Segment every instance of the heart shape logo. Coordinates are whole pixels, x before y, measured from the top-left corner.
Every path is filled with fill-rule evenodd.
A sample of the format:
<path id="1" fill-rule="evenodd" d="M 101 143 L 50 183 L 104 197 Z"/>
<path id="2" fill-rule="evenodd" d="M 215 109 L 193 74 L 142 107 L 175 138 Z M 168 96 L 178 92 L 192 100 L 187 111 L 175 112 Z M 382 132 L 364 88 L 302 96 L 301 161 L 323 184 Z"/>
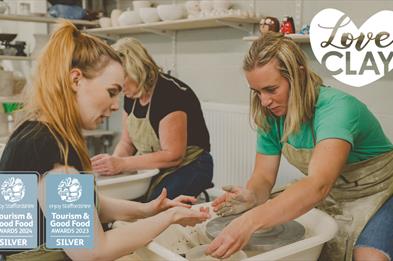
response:
<path id="1" fill-rule="evenodd" d="M 348 15 L 336 9 L 324 9 L 317 14 L 313 19 L 310 26 L 310 40 L 312 49 L 317 60 L 329 70 L 334 78 L 346 84 L 356 87 L 361 87 L 369 84 L 379 79 L 389 72 L 393 66 L 393 62 L 391 63 L 393 56 L 393 27 L 390 22 L 393 21 L 393 11 L 384 10 L 377 13 L 371 17 L 358 29 Z"/>

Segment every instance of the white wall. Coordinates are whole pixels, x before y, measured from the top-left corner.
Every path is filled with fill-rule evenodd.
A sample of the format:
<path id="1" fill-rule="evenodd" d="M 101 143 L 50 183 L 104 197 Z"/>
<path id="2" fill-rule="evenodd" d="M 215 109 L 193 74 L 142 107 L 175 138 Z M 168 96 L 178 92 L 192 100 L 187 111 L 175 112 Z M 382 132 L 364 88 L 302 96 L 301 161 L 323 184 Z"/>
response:
<path id="1" fill-rule="evenodd" d="M 176 55 L 172 54 L 172 44 L 171 39 L 160 36 L 146 34 L 133 36 L 142 41 L 160 65 L 167 69 L 172 68 L 174 62 L 177 69 L 175 75 L 192 87 L 202 101 L 239 104 L 248 104 L 248 89 L 241 69 L 243 57 L 251 43 L 242 41 L 242 37 L 248 33 L 229 28 L 219 28 L 217 29 L 208 29 L 177 32 Z M 240 7 L 247 10 L 255 4 L 255 10 L 266 16 L 274 16 L 280 19 L 286 15 L 298 17 L 297 24 L 309 24 L 314 15 L 324 8 L 335 8 L 346 12 L 355 22 L 359 26 L 376 12 L 387 9 L 393 11 L 393 1 L 366 1 L 360 0 L 356 1 L 310 0 L 256 0 L 233 1 L 236 7 Z M 317 62 L 309 45 L 303 45 L 303 49 L 309 57 L 312 68 L 322 77 L 326 84 L 333 86 L 348 92 L 362 100 L 374 112 L 381 122 L 388 136 L 393 141 L 393 106 L 391 101 L 393 97 L 392 72 L 376 82 L 362 88 L 348 87 L 332 78 L 326 69 Z M 283 162 L 281 169 L 281 176 L 277 183 L 281 185 L 298 176 L 288 163 Z M 120 117 L 118 113 L 111 120 L 110 127 L 117 130 L 120 126 Z M 131 6 L 131 1 L 121 0 L 121 6 Z M 155 1 L 160 4 L 173 1 Z"/>
<path id="2" fill-rule="evenodd" d="M 241 104 L 248 104 L 248 89 L 241 69 L 243 57 L 251 43 L 242 41 L 242 37 L 247 35 L 243 32 L 228 28 L 185 31 L 177 32 L 176 56 L 172 56 L 172 44 L 169 38 L 153 35 L 137 35 L 133 36 L 142 41 L 160 65 L 167 69 L 172 67 L 174 57 L 177 70 L 176 75 L 192 87 L 202 101 Z M 234 1 L 237 7 L 247 9 L 255 3 L 257 11 L 266 16 L 275 16 L 280 19 L 287 15 L 299 18 L 296 24 L 310 24 L 312 17 L 321 10 L 325 8 L 337 8 L 347 13 L 359 26 L 372 15 L 380 10 L 388 9 L 393 11 L 393 1 L 326 1 L 318 0 L 314 1 L 308 0 L 299 1 L 291 0 L 284 1 L 278 0 L 264 1 L 266 0 L 250 1 L 244 0 L 242 1 Z M 332 78 L 326 69 L 317 62 L 309 45 L 304 45 L 303 49 L 309 57 L 312 68 L 324 79 L 325 83 L 348 92 L 362 100 L 374 112 L 381 122 L 388 136 L 393 140 L 393 106 L 391 101 L 393 97 L 392 72 L 374 83 L 362 88 L 348 87 Z M 282 185 L 301 175 L 285 161 L 283 161 L 277 183 Z M 111 127 L 116 128 L 120 126 L 120 116 L 111 119 Z M 123 5 L 131 4 L 130 1 L 121 1 Z"/>
<path id="3" fill-rule="evenodd" d="M 190 85 L 198 95 L 202 101 L 209 101 L 227 103 L 244 104 L 248 103 L 248 90 L 241 69 L 243 56 L 249 47 L 249 43 L 241 40 L 247 33 L 230 28 L 220 28 L 216 29 L 208 29 L 177 32 L 176 57 L 172 55 L 172 43 L 170 38 L 147 34 L 134 36 L 142 41 L 158 62 L 165 69 L 171 69 L 174 58 L 177 70 L 175 75 Z M 360 0 L 356 1 L 310 0 L 269 0 L 243 0 L 233 1 L 237 8 L 249 9 L 254 3 L 257 11 L 264 15 L 276 16 L 280 19 L 286 15 L 295 17 L 300 15 L 301 24 L 309 24 L 312 18 L 316 13 L 325 8 L 336 8 L 348 13 L 353 20 L 359 25 L 377 11 L 386 9 L 393 10 L 393 1 L 370 1 Z M 327 71 L 315 59 L 309 45 L 305 45 L 304 49 L 310 58 L 311 65 L 323 78 L 326 84 L 345 90 L 365 102 L 381 121 L 389 137 L 393 140 L 393 115 L 390 101 L 393 96 L 392 73 L 391 73 L 374 83 L 362 88 L 348 87 L 332 78 Z M 121 7 L 131 6 L 133 1 L 125 0 L 119 0 Z M 108 1 L 108 8 L 115 7 L 114 1 Z M 159 4 L 173 1 L 154 1 Z M 299 2 L 301 8 L 299 12 Z M 112 127 L 116 128 L 116 123 Z"/>

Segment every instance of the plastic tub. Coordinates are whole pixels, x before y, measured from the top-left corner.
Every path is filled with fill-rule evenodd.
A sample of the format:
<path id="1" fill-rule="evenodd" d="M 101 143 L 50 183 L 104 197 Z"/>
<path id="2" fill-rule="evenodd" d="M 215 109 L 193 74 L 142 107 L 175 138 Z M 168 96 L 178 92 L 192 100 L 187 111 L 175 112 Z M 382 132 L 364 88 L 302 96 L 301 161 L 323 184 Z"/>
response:
<path id="1" fill-rule="evenodd" d="M 186 257 L 188 260 L 203 261 L 220 261 L 220 260 L 204 254 L 208 246 L 209 245 L 200 245 L 193 248 L 186 252 Z M 230 256 L 230 257 L 224 259 L 220 259 L 223 261 L 236 261 L 245 259 L 248 256 L 243 252 L 245 251 L 238 251 Z"/>
<path id="2" fill-rule="evenodd" d="M 149 170 L 141 170 L 136 173 L 127 173 L 118 175 L 110 176 L 97 176 L 96 180 L 99 191 L 106 195 L 114 198 L 125 199 L 134 199 L 143 196 L 149 187 L 151 178 L 159 173 L 159 169 L 153 169 Z"/>
<path id="3" fill-rule="evenodd" d="M 322 249 L 324 243 L 328 241 L 334 237 L 337 231 L 337 225 L 334 219 L 325 213 L 317 209 L 313 209 L 295 220 L 300 223 L 305 227 L 306 231 L 304 239 L 266 252 L 261 253 L 249 252 L 245 251 L 248 257 L 244 260 L 296 260 L 317 260 Z M 193 247 L 211 242 L 204 233 L 204 227 L 207 221 L 194 227 L 182 227 L 178 225 L 172 225 L 162 233 L 147 246 L 136 251 L 136 254 L 144 260 L 187 260 L 184 254 Z M 197 208 L 201 206 L 209 206 L 210 203 L 193 206 Z M 216 215 L 212 214 L 212 218 Z"/>

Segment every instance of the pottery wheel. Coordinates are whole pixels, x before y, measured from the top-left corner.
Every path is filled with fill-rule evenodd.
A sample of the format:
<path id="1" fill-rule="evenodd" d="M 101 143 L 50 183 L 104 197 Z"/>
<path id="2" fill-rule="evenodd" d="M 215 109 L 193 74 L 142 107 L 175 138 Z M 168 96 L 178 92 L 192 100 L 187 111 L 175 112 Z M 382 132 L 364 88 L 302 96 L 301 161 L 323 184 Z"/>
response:
<path id="1" fill-rule="evenodd" d="M 288 223 L 276 226 L 270 229 L 264 230 L 259 230 L 254 233 L 247 244 L 244 248 L 244 250 L 266 251 L 286 245 L 295 242 L 304 238 L 305 230 L 304 226 L 299 223 L 295 221 L 290 221 Z M 240 215 L 231 215 L 233 216 L 222 217 L 218 217 L 208 222 L 206 226 L 206 234 L 210 239 L 214 239 L 231 221 Z"/>

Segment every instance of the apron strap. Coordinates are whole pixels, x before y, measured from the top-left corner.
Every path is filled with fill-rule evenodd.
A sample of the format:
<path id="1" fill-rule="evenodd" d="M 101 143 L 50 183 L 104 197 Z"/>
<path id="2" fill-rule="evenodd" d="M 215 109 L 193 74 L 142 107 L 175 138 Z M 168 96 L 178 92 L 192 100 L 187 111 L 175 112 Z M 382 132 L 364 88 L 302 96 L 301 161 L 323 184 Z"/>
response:
<path id="1" fill-rule="evenodd" d="M 131 110 L 132 115 L 133 114 L 135 113 L 133 113 L 136 105 L 135 105 L 138 100 L 139 99 L 135 99 Z"/>

